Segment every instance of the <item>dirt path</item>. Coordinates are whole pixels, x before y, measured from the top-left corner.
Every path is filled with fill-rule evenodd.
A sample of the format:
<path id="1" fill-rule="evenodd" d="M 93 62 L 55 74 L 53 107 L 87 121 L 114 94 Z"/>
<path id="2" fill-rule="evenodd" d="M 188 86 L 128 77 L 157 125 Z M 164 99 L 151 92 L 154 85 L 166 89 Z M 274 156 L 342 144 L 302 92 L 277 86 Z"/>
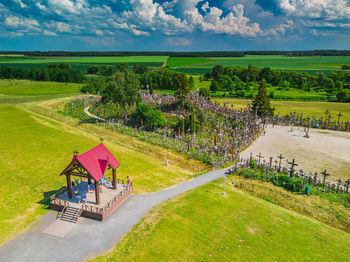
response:
<path id="1" fill-rule="evenodd" d="M 350 133 L 336 131 L 326 130 L 310 129 L 310 138 L 305 138 L 301 128 L 293 127 L 293 133 L 290 127 L 275 126 L 274 128 L 270 127 L 266 130 L 266 135 L 259 137 L 255 143 L 241 153 L 241 157 L 248 158 L 251 151 L 255 157 L 260 152 L 268 162 L 270 156 L 274 157 L 273 162 L 280 153 L 287 159 L 292 161 L 293 157 L 299 165 L 298 170 L 301 168 L 307 172 L 319 172 L 327 169 L 331 175 L 330 180 L 334 180 L 336 177 L 343 178 L 350 178 Z M 283 160 L 284 166 L 287 162 Z"/>

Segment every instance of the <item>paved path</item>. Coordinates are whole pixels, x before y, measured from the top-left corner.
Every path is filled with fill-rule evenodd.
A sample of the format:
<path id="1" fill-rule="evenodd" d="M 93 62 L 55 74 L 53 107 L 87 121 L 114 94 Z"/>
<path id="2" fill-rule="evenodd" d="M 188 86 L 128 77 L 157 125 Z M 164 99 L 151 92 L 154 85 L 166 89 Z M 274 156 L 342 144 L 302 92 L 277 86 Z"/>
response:
<path id="1" fill-rule="evenodd" d="M 85 108 L 84 111 L 87 115 L 91 117 L 102 121 L 106 121 L 106 120 L 91 113 L 89 111 L 90 106 L 89 106 Z"/>
<path id="2" fill-rule="evenodd" d="M 0 248 L 0 262 L 6 262 L 11 261 L 18 262 L 63 261 L 67 262 L 72 261 L 80 261 L 93 258 L 109 251 L 118 243 L 122 236 L 128 232 L 133 225 L 137 224 L 142 216 L 154 206 L 166 200 L 174 197 L 189 190 L 205 184 L 223 176 L 227 169 L 223 169 L 213 171 L 177 185 L 168 189 L 152 193 L 139 195 L 132 195 L 110 216 L 106 220 L 102 222 L 86 219 L 77 224 L 71 232 L 64 238 L 60 238 L 42 233 L 43 230 L 56 220 L 56 213 L 52 212 L 40 219 L 39 227 L 20 235 Z"/>

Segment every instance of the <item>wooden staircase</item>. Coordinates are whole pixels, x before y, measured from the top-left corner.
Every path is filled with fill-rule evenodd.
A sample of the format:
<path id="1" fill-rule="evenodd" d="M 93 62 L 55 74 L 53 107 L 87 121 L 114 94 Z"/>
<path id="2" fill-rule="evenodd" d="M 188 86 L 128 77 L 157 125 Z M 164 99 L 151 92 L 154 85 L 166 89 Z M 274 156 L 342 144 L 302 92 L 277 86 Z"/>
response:
<path id="1" fill-rule="evenodd" d="M 66 206 L 62 211 L 61 216 L 61 220 L 68 222 L 74 223 L 78 223 L 77 222 L 82 212 L 82 210 L 77 208 L 70 207 Z"/>

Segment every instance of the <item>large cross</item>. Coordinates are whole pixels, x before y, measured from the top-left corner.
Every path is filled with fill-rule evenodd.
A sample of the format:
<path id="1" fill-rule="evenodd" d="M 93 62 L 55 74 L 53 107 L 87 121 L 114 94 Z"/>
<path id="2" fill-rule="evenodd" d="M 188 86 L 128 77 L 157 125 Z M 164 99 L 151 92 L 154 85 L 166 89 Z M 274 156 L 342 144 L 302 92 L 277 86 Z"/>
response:
<path id="1" fill-rule="evenodd" d="M 279 162 L 279 172 L 281 169 L 281 162 L 283 158 L 284 160 L 284 158 L 281 153 L 280 156 L 276 157 L 280 159 Z"/>
<path id="2" fill-rule="evenodd" d="M 340 111 L 338 115 L 337 114 L 338 118 L 338 122 L 337 122 L 339 126 L 340 121 L 340 117 L 343 116 Z"/>
<path id="3" fill-rule="evenodd" d="M 79 152 L 76 150 L 73 151 L 74 156 L 77 156 Z"/>
<path id="4" fill-rule="evenodd" d="M 261 157 L 262 158 L 264 158 L 261 154 L 260 152 L 259 155 L 257 155 L 255 156 L 259 158 L 258 163 L 259 166 L 260 164 Z"/>
<path id="5" fill-rule="evenodd" d="M 328 173 L 327 172 L 326 168 L 323 172 L 320 173 L 324 176 L 323 182 L 323 186 L 325 186 L 326 181 L 326 177 L 331 175 Z"/>
<path id="6" fill-rule="evenodd" d="M 292 176 L 294 172 L 294 167 L 299 165 L 295 163 L 295 159 L 293 158 L 292 162 L 289 162 L 287 163 L 291 165 L 290 172 L 290 176 Z"/>

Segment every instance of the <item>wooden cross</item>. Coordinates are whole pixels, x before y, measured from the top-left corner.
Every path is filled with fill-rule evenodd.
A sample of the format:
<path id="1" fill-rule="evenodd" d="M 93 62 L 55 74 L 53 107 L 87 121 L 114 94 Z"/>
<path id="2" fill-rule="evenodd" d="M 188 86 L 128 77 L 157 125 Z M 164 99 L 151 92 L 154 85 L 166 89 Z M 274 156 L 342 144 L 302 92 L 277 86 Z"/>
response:
<path id="1" fill-rule="evenodd" d="M 79 152 L 76 150 L 73 151 L 74 156 L 77 156 Z"/>
<path id="2" fill-rule="evenodd" d="M 99 139 L 102 145 L 103 142 L 103 138 L 102 137 Z"/>
<path id="3" fill-rule="evenodd" d="M 340 178 L 336 181 L 338 182 L 337 187 L 337 193 L 339 193 L 339 190 L 341 182 L 342 182 Z"/>
<path id="4" fill-rule="evenodd" d="M 294 172 L 294 167 L 299 165 L 295 163 L 295 159 L 293 158 L 292 162 L 289 162 L 287 163 L 291 165 L 290 174 L 290 176 L 292 176 Z"/>
<path id="5" fill-rule="evenodd" d="M 323 186 L 325 187 L 326 177 L 331 175 L 328 173 L 327 172 L 326 168 L 323 172 L 320 173 L 324 176 L 323 182 Z"/>
<path id="6" fill-rule="evenodd" d="M 337 122 L 339 126 L 340 121 L 340 117 L 343 116 L 340 111 L 338 115 L 337 114 L 338 118 L 338 122 Z"/>
<path id="7" fill-rule="evenodd" d="M 276 157 L 280 159 L 279 162 L 279 170 L 281 170 L 281 162 L 283 158 L 284 160 L 284 158 L 281 153 L 280 156 Z"/>
<path id="8" fill-rule="evenodd" d="M 260 164 L 261 157 L 262 158 L 264 158 L 261 154 L 260 152 L 259 155 L 255 155 L 259 158 L 258 163 L 259 166 Z"/>
<path id="9" fill-rule="evenodd" d="M 272 165 L 273 157 L 270 157 L 269 166 L 270 170 L 272 167 Z"/>
<path id="10" fill-rule="evenodd" d="M 275 162 L 275 169 L 277 169 L 277 165 L 278 161 L 277 160 L 273 161 Z"/>

